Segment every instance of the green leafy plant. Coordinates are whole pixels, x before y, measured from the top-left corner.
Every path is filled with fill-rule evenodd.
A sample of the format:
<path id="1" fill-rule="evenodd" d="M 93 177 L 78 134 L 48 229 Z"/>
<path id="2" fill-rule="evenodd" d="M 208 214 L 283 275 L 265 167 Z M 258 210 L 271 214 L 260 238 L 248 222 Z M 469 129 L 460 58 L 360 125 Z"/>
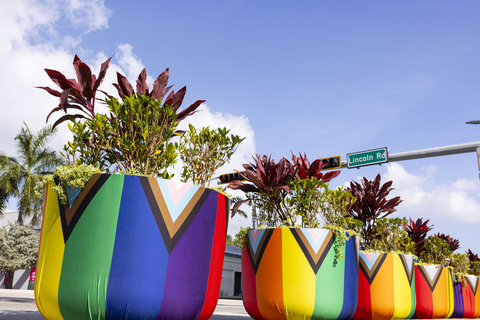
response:
<path id="1" fill-rule="evenodd" d="M 39 182 L 35 188 L 35 191 L 38 197 L 45 189 L 47 183 L 53 184 L 52 191 L 56 193 L 62 204 L 66 204 L 68 200 L 66 193 L 66 188 L 83 188 L 86 183 L 93 173 L 101 173 L 101 170 L 91 165 L 81 164 L 83 165 L 67 166 L 60 166 L 56 168 L 52 174 L 44 176 L 43 180 Z"/>
<path id="2" fill-rule="evenodd" d="M 451 258 L 452 252 L 448 243 L 444 240 L 435 235 L 427 238 L 427 241 L 425 242 L 424 249 L 420 257 L 422 263 L 432 265 L 439 265 L 446 266 L 447 264 L 447 259 Z"/>
<path id="3" fill-rule="evenodd" d="M 478 254 L 473 253 L 469 248 L 466 253 L 468 257 L 470 265 L 469 266 L 470 274 L 480 277 L 480 259 L 478 256 Z"/>
<path id="4" fill-rule="evenodd" d="M 180 158 L 184 164 L 183 171 L 181 175 L 183 182 L 191 181 L 195 184 L 206 187 L 210 186 L 212 177 L 216 170 L 225 164 L 229 162 L 232 156 L 240 144 L 245 138 L 241 138 L 237 135 L 229 135 L 230 130 L 226 128 L 210 129 L 209 127 L 205 127 L 199 130 L 190 124 L 189 130 L 182 134 L 179 148 Z"/>
<path id="5" fill-rule="evenodd" d="M 376 222 L 374 231 L 377 236 L 373 241 L 373 246 L 375 250 L 386 252 L 393 252 L 409 254 L 415 254 L 415 244 L 408 235 L 403 227 L 407 222 L 407 218 L 400 218 L 382 218 L 377 220 Z"/>
<path id="6" fill-rule="evenodd" d="M 375 222 L 379 219 L 386 217 L 396 211 L 395 207 L 401 203 L 400 197 L 395 197 L 391 199 L 386 198 L 393 189 L 391 186 L 393 182 L 389 181 L 382 185 L 380 175 L 377 175 L 374 180 L 369 180 L 365 177 L 361 179 L 361 184 L 352 180 L 348 189 L 356 199 L 349 208 L 349 212 L 352 217 L 362 222 L 361 239 L 361 250 L 373 249 L 373 241 L 376 237 L 375 230 Z"/>

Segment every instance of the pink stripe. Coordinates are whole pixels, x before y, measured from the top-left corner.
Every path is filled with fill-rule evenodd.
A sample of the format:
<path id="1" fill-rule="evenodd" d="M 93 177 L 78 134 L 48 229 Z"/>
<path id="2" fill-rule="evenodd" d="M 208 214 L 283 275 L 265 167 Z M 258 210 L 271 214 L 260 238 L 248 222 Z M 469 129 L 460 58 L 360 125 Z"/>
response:
<path id="1" fill-rule="evenodd" d="M 187 184 L 179 183 L 181 185 L 179 189 L 178 186 L 176 182 L 172 180 L 167 180 L 166 182 L 175 206 L 177 206 L 184 197 L 189 190 L 191 186 L 191 185 Z"/>

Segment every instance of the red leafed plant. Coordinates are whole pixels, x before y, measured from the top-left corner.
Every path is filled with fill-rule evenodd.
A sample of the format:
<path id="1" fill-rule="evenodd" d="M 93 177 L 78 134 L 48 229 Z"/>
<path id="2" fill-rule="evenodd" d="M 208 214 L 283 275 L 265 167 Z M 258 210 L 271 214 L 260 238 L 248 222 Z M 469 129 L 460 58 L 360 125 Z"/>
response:
<path id="1" fill-rule="evenodd" d="M 415 243 L 415 251 L 417 256 L 420 257 L 421 253 L 423 252 L 423 248 L 425 244 L 427 235 L 429 231 L 433 229 L 433 225 L 429 226 L 428 225 L 429 220 L 423 221 L 423 218 L 418 218 L 415 222 L 410 218 L 409 224 L 404 224 L 403 227 L 407 233 L 408 237 Z"/>
<path id="2" fill-rule="evenodd" d="M 48 87 L 36 87 L 45 90 L 52 95 L 60 98 L 59 106 L 51 110 L 47 117 L 47 123 L 51 114 L 57 111 L 63 110 L 66 114 L 68 110 L 76 109 L 82 111 L 84 114 L 72 114 L 63 116 L 56 121 L 52 126 L 52 130 L 59 124 L 73 117 L 74 118 L 95 118 L 95 109 L 94 111 L 96 93 L 105 76 L 110 64 L 111 57 L 101 64 L 98 80 L 95 75 L 91 73 L 91 69 L 88 65 L 81 61 L 79 57 L 75 54 L 73 65 L 76 73 L 77 79 L 67 79 L 63 74 L 58 71 L 50 69 L 44 69 L 52 81 L 59 86 L 62 90 L 61 92 Z"/>
<path id="3" fill-rule="evenodd" d="M 323 164 L 320 160 L 315 160 L 311 165 L 305 154 L 298 157 L 292 154 L 292 163 L 285 158 L 280 159 L 278 163 L 270 157 L 265 155 L 261 156 L 257 154 L 254 158 L 253 163 L 243 165 L 245 169 L 245 173 L 238 172 L 247 182 L 243 182 L 236 180 L 231 182 L 228 186 L 228 188 L 241 190 L 247 193 L 248 199 L 237 202 L 232 210 L 232 218 L 239 206 L 246 202 L 254 201 L 264 216 L 263 220 L 267 221 L 270 226 L 276 226 L 280 225 L 293 226 L 298 222 L 296 217 L 303 215 L 292 207 L 292 202 L 288 201 L 290 197 L 294 196 L 291 192 L 291 186 L 293 182 L 298 181 L 307 182 L 301 186 L 303 192 L 306 189 L 318 189 L 321 185 L 325 187 L 327 182 L 339 175 L 340 171 L 332 171 L 325 174 L 322 172 Z M 316 215 L 318 212 L 308 212 L 312 215 Z M 294 194 L 298 195 L 299 191 Z M 307 202 L 311 200 L 306 199 Z"/>
<path id="4" fill-rule="evenodd" d="M 290 190 L 288 182 L 295 178 L 297 170 L 284 156 L 278 163 L 269 156 L 255 154 L 254 163 L 244 164 L 245 173 L 239 172 L 240 176 L 250 183 L 245 183 L 238 180 L 232 181 L 228 186 L 228 188 L 241 190 L 254 196 L 257 194 L 258 198 L 249 198 L 245 200 L 239 201 L 235 204 L 232 210 L 232 218 L 238 209 L 243 203 L 250 201 L 260 201 L 265 205 L 268 212 L 275 212 L 280 220 L 285 221 L 291 220 L 292 216 L 285 204 L 285 200 Z"/>
<path id="5" fill-rule="evenodd" d="M 297 169 L 296 179 L 298 180 L 302 179 L 306 179 L 314 177 L 324 182 L 328 182 L 340 174 L 339 170 L 334 171 L 330 171 L 324 174 L 322 171 L 324 164 L 318 159 L 311 163 L 311 165 L 305 153 L 303 156 L 300 153 L 298 159 L 292 152 L 292 161 L 298 170 Z"/>
<path id="6" fill-rule="evenodd" d="M 375 179 L 369 180 L 365 177 L 361 179 L 361 184 L 355 181 L 351 181 L 349 190 L 356 200 L 349 208 L 350 216 L 362 222 L 363 226 L 360 233 L 361 233 L 362 242 L 361 243 L 362 249 L 369 249 L 373 248 L 373 241 L 375 237 L 375 221 L 391 214 L 396 211 L 395 207 L 399 205 L 402 201 L 399 196 L 391 199 L 386 198 L 393 189 L 391 186 L 394 181 L 388 181 L 382 185 L 380 174 L 378 174 Z"/>
<path id="7" fill-rule="evenodd" d="M 449 235 L 438 233 L 437 236 L 447 242 L 447 243 L 450 247 L 450 249 L 452 252 L 456 251 L 459 247 L 459 240 L 451 237 Z"/>

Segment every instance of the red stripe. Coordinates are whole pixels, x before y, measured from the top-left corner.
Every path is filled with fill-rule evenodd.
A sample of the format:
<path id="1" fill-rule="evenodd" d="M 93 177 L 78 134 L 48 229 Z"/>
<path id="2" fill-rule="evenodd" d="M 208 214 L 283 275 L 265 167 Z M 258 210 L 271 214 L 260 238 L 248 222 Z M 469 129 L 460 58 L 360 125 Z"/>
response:
<path id="1" fill-rule="evenodd" d="M 464 309 L 464 318 L 474 318 L 475 312 L 475 296 L 469 284 L 465 282 L 462 286 L 462 290 Z M 464 281 L 466 281 L 465 278 Z"/>
<path id="2" fill-rule="evenodd" d="M 216 222 L 216 224 L 212 249 L 212 254 L 206 295 L 204 305 L 198 319 L 208 319 L 212 316 L 217 304 L 220 291 L 221 282 L 225 248 L 227 225 L 227 216 L 228 214 L 226 206 L 225 196 L 219 193 L 218 196 Z"/>
<path id="3" fill-rule="evenodd" d="M 257 320 L 263 319 L 257 303 L 256 286 L 256 280 L 253 268 L 246 248 L 242 248 L 242 277 L 243 303 L 246 310 L 249 315 L 253 318 Z"/>
<path id="4" fill-rule="evenodd" d="M 358 302 L 357 309 L 353 317 L 355 319 L 369 320 L 372 319 L 372 311 L 371 296 L 370 285 L 367 279 L 360 268 L 359 276 L 358 297 Z"/>
<path id="5" fill-rule="evenodd" d="M 416 265 L 415 267 L 415 284 L 416 302 L 416 306 L 415 313 L 418 319 L 431 319 L 433 315 L 434 310 L 433 305 L 433 294 L 423 275 L 420 271 Z"/>

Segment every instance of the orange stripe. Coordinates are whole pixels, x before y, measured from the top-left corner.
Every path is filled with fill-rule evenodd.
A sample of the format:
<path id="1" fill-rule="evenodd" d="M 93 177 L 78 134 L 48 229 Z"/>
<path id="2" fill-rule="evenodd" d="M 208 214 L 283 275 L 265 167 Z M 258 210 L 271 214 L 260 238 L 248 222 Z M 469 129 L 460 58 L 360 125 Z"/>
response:
<path id="1" fill-rule="evenodd" d="M 257 299 L 259 309 L 264 318 L 267 319 L 286 320 L 283 299 L 282 266 L 282 229 L 280 228 L 274 230 L 269 242 L 265 250 L 256 275 Z"/>

